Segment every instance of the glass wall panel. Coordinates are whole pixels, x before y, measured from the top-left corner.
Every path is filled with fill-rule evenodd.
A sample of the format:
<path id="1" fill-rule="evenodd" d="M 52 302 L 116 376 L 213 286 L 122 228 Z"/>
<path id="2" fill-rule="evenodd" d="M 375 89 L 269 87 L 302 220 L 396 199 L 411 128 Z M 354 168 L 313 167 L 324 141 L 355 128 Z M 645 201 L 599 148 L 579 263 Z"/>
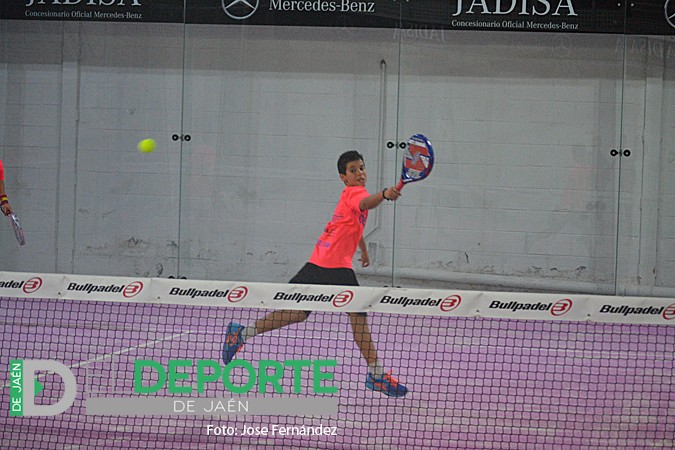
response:
<path id="1" fill-rule="evenodd" d="M 73 49 L 64 38 L 68 24 L 59 22 L 33 22 L 0 20 L 0 156 L 5 168 L 5 184 L 11 207 L 22 220 L 31 242 L 22 248 L 17 244 L 8 220 L 0 215 L 0 270 L 55 272 L 58 268 L 57 224 L 60 218 L 60 157 L 62 145 L 73 145 L 61 131 L 62 123 L 69 121 L 74 122 L 74 111 L 62 105 L 71 103 L 73 99 L 63 98 L 63 84 L 67 76 L 63 61 Z M 65 241 L 66 251 L 73 249 Z"/>
<path id="2" fill-rule="evenodd" d="M 172 135 L 180 132 L 181 119 L 183 26 L 159 24 L 110 24 L 89 23 L 81 25 L 78 35 L 80 45 L 78 83 L 79 117 L 77 133 L 74 246 L 73 272 L 77 273 L 124 274 L 144 276 L 160 276 L 176 273 L 178 234 L 177 212 L 179 188 L 180 141 L 172 141 Z M 137 143 L 146 138 L 155 139 L 158 148 L 152 153 L 138 152 Z"/>
<path id="3" fill-rule="evenodd" d="M 387 134 L 394 135 L 398 62 L 398 34 L 391 30 L 293 27 L 187 25 L 186 30 L 186 58 L 183 133 L 191 139 L 183 145 L 180 220 L 180 274 L 189 278 L 210 279 L 232 279 L 278 282 L 287 282 L 308 259 L 319 236 L 330 219 L 344 185 L 338 175 L 336 164 L 339 155 L 350 148 L 363 153 L 369 177 L 367 188 L 373 193 L 383 185 L 384 141 Z M 377 242 L 391 242 L 391 221 L 383 217 L 394 209 L 371 212 L 366 232 L 374 267 L 364 271 L 364 275 L 373 274 L 381 257 Z"/>
<path id="4" fill-rule="evenodd" d="M 436 39 L 404 36 L 401 44 L 400 120 L 401 138 L 418 131 L 427 135 L 435 145 L 437 163 L 431 176 L 420 184 L 408 187 L 396 210 L 395 270 L 398 285 L 438 285 L 469 288 L 542 290 L 614 293 L 615 287 L 616 220 L 619 179 L 619 159 L 610 155 L 619 144 L 622 117 L 623 37 L 610 35 L 469 31 L 442 32 Z"/>
<path id="5" fill-rule="evenodd" d="M 675 38 L 671 36 L 628 36 L 626 40 L 625 77 L 623 112 L 621 171 L 621 194 L 619 222 L 617 275 L 619 294 L 638 295 L 675 296 L 675 208 L 675 152 Z"/>
<path id="6" fill-rule="evenodd" d="M 111 275 L 158 276 L 177 273 L 180 142 L 171 139 L 181 128 L 183 25 L 67 22 L 2 21 L 4 76 L 0 77 L 3 88 L 3 151 L 0 155 L 7 166 L 7 188 L 16 201 L 13 206 L 23 220 L 27 243 L 19 248 L 14 241 L 9 227 L 2 227 L 2 270 L 12 270 Z M 136 143 L 145 138 L 156 139 L 157 147 L 153 153 L 140 153 Z"/>
<path id="7" fill-rule="evenodd" d="M 660 106 L 662 112 L 660 116 L 662 123 L 660 130 L 660 148 L 658 152 L 660 164 L 657 227 L 657 254 L 655 288 L 654 295 L 674 297 L 675 293 L 675 35 L 654 40 L 656 44 L 656 55 L 661 52 L 664 67 L 663 82 L 664 89 Z"/>

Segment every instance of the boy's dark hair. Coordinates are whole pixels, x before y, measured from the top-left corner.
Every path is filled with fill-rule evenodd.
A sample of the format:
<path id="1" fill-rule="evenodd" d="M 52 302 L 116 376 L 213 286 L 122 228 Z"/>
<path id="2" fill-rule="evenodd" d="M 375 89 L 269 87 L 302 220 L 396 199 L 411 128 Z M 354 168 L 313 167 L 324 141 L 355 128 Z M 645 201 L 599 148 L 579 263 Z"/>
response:
<path id="1" fill-rule="evenodd" d="M 363 156 L 359 152 L 355 150 L 349 150 L 341 155 L 338 160 L 337 164 L 338 172 L 343 175 L 346 174 L 346 167 L 349 162 L 363 160 Z"/>

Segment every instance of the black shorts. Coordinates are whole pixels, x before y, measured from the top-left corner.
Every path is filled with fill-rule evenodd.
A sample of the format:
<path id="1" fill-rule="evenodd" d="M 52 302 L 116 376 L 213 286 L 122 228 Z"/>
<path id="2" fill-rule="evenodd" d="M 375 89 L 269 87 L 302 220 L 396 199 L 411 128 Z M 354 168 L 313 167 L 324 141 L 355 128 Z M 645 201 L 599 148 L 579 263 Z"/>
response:
<path id="1" fill-rule="evenodd" d="M 301 269 L 289 282 L 292 284 L 306 284 L 329 285 L 359 286 L 354 270 L 347 268 L 324 268 L 311 263 L 306 263 Z M 312 311 L 304 311 L 308 317 Z M 367 313 L 356 313 L 365 315 Z"/>

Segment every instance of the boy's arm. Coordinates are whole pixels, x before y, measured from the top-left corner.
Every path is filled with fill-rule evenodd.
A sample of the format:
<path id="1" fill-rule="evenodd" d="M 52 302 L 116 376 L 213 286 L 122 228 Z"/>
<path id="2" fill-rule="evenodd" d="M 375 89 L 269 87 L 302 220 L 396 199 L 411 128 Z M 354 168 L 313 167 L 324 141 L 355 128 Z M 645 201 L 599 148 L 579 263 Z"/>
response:
<path id="1" fill-rule="evenodd" d="M 397 188 L 392 186 L 381 191 L 375 194 L 369 196 L 361 200 L 359 207 L 363 211 L 375 208 L 384 200 L 388 200 L 395 201 L 401 196 L 401 192 Z"/>
<path id="2" fill-rule="evenodd" d="M 359 242 L 359 246 L 361 254 L 360 260 L 362 264 L 362 267 L 368 267 L 370 264 L 369 256 L 366 245 L 365 241 L 362 236 Z"/>
<path id="3" fill-rule="evenodd" d="M 5 190 L 4 181 L 0 179 L 0 210 L 1 210 L 3 214 L 8 215 L 12 213 L 12 210 L 8 200 L 7 195 Z"/>

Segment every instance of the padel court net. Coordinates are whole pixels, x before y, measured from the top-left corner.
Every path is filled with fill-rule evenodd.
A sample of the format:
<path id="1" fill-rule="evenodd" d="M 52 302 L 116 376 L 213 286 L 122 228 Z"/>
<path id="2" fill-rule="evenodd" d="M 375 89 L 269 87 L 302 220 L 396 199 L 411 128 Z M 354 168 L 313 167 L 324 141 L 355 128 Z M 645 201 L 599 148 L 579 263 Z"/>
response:
<path id="1" fill-rule="evenodd" d="M 381 364 L 411 390 L 406 397 L 392 398 L 365 388 L 367 367 L 353 339 L 347 313 L 317 309 L 305 322 L 251 338 L 234 359 L 247 362 L 227 372 L 227 383 L 215 378 L 214 364 L 220 363 L 225 326 L 232 321 L 247 325 L 271 311 L 269 302 L 262 307 L 227 306 L 233 289 L 199 289 L 188 280 L 161 280 L 167 291 L 181 294 L 185 305 L 174 298 L 164 303 L 154 290 L 149 301 L 119 301 L 53 298 L 1 296 L 3 392 L 1 403 L 0 448 L 195 448 L 406 449 L 489 448 L 500 449 L 587 448 L 673 448 L 675 444 L 675 327 L 671 324 L 668 298 L 661 311 L 641 309 L 638 313 L 668 318 L 662 323 L 630 323 L 632 315 L 616 306 L 613 311 L 627 323 L 519 318 L 515 301 L 504 303 L 503 317 L 465 317 L 420 313 L 420 304 L 413 314 L 368 312 L 369 323 Z M 78 389 L 72 405 L 57 415 L 12 415 L 12 389 L 17 387 L 12 365 L 19 361 L 60 361 L 74 376 Z M 65 383 L 57 372 L 35 370 L 34 403 L 37 407 L 56 404 L 64 397 Z M 91 414 L 91 398 L 139 400 L 121 411 Z M 336 303 L 289 293 L 283 308 L 335 307 Z M 412 299 L 410 291 L 372 287 L 368 292 L 373 298 Z M 200 400 L 198 414 L 185 414 L 190 400 Z M 262 389 L 260 365 L 268 375 L 281 367 Z M 276 399 L 289 401 L 288 411 L 279 411 Z M 114 298 L 117 294 L 98 291 L 96 298 Z M 285 361 L 306 361 L 296 371 Z M 154 398 L 172 400 L 158 410 Z M 274 285 L 269 292 L 292 288 L 288 285 Z M 254 303 L 254 287 L 244 293 Z M 312 366 L 335 360 L 315 372 Z M 336 407 L 317 411 L 315 407 L 328 404 Z M 434 303 L 433 293 L 420 302 Z M 199 371 L 206 377 L 202 384 L 197 381 Z M 195 300 L 215 306 L 190 304 Z M 58 297 L 67 288 L 53 290 Z M 523 304 L 535 304 L 528 296 Z M 114 286 L 109 280 L 99 286 Z"/>

